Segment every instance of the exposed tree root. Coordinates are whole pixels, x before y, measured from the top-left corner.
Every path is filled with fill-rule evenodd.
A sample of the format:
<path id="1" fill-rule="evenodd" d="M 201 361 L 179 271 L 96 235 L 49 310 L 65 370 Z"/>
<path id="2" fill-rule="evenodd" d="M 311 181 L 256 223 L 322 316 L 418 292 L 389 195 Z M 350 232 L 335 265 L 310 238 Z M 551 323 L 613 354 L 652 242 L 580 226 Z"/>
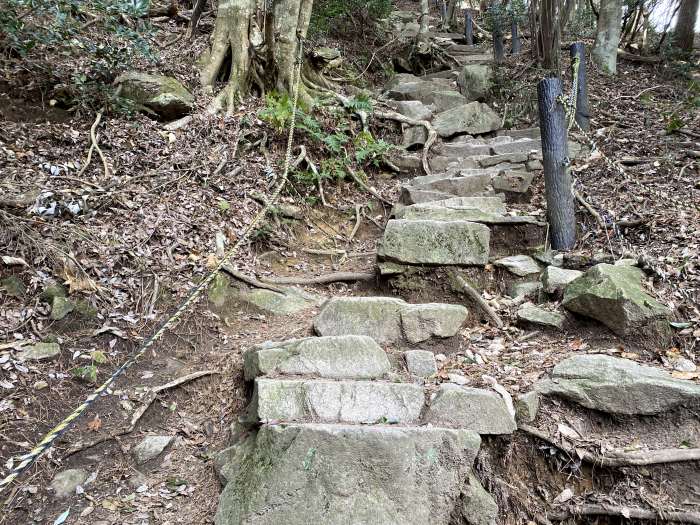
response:
<path id="1" fill-rule="evenodd" d="M 176 379 L 172 381 L 149 390 L 146 399 L 141 407 L 136 410 L 132 416 L 129 426 L 125 429 L 99 438 L 91 442 L 85 443 L 79 443 L 64 454 L 63 460 L 81 451 L 86 450 L 113 439 L 118 440 L 121 436 L 126 435 L 132 432 L 141 418 L 156 399 L 158 394 L 162 392 L 176 387 L 196 379 L 209 375 L 219 374 L 219 372 L 212 370 L 206 370 L 189 374 Z"/>
<path id="2" fill-rule="evenodd" d="M 618 467 L 641 466 L 692 461 L 700 461 L 700 449 L 661 449 L 652 451 L 634 452 L 613 451 L 603 455 L 596 454 L 561 443 L 544 432 L 528 425 L 519 425 L 519 429 L 556 447 L 573 457 L 577 457 L 589 463 L 607 467 Z"/>
<path id="3" fill-rule="evenodd" d="M 548 519 L 556 521 L 561 521 L 582 516 L 614 516 L 628 519 L 650 520 L 666 522 L 672 522 L 697 525 L 700 525 L 700 513 L 694 512 L 650 510 L 618 505 L 602 504 L 583 504 L 569 507 L 568 511 L 561 513 L 554 513 L 548 514 Z"/>
<path id="4" fill-rule="evenodd" d="M 232 267 L 229 263 L 221 267 L 224 272 L 239 280 L 256 288 L 265 289 L 279 293 L 284 294 L 287 292 L 283 289 L 260 281 L 252 277 L 246 275 Z"/>
<path id="5" fill-rule="evenodd" d="M 494 322 L 498 328 L 503 328 L 504 324 L 501 318 L 471 285 L 463 278 L 455 272 L 450 272 L 451 277 L 455 280 L 465 294 L 477 304 L 487 315 Z"/>
<path id="6" fill-rule="evenodd" d="M 600 214 L 585 200 L 579 192 L 574 191 L 574 195 L 577 201 L 593 216 L 600 227 L 605 228 L 606 224 L 604 220 Z"/>
<path id="7" fill-rule="evenodd" d="M 322 284 L 327 284 L 337 282 L 371 281 L 376 279 L 376 274 L 367 272 L 336 272 L 315 277 L 306 278 L 300 277 L 267 277 L 262 279 L 263 282 L 275 284 L 303 285 Z"/>
<path id="8" fill-rule="evenodd" d="M 415 120 L 393 111 L 375 111 L 374 115 L 378 118 L 388 119 L 414 126 L 422 126 L 428 131 L 428 137 L 424 145 L 422 155 L 422 163 L 423 169 L 427 175 L 432 175 L 428 160 L 428 155 L 430 148 L 437 139 L 437 132 L 430 122 L 423 120 Z"/>
<path id="9" fill-rule="evenodd" d="M 350 166 L 347 166 L 346 168 L 351 177 L 360 187 L 369 193 L 382 202 L 389 206 L 393 206 L 393 202 L 389 201 L 380 195 L 375 189 L 370 187 L 361 180 Z"/>

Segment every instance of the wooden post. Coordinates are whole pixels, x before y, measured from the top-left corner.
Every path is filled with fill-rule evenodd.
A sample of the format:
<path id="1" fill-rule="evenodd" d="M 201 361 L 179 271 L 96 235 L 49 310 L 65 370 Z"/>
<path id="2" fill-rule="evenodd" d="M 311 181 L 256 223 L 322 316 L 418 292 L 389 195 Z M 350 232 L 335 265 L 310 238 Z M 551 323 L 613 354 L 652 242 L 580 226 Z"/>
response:
<path id="1" fill-rule="evenodd" d="M 518 29 L 516 21 L 512 21 L 511 25 L 512 47 L 511 51 L 512 55 L 516 55 L 520 53 L 521 49 L 521 44 L 520 39 L 518 33 Z"/>
<path id="2" fill-rule="evenodd" d="M 576 228 L 574 204 L 571 179 L 568 167 L 568 154 L 567 131 L 564 107 L 558 99 L 562 94 L 562 83 L 559 78 L 551 77 L 541 80 L 538 84 L 538 99 L 543 159 L 548 220 L 550 228 L 549 233 L 552 248 L 558 250 L 569 250 L 574 247 L 576 240 Z"/>
<path id="3" fill-rule="evenodd" d="M 573 61 L 577 56 L 579 60 L 578 75 L 578 81 L 576 97 L 576 108 L 575 119 L 580 128 L 587 132 L 590 128 L 590 112 L 587 93 L 587 88 L 585 54 L 585 48 L 583 42 L 577 42 L 570 45 L 570 56 Z"/>
<path id="4" fill-rule="evenodd" d="M 493 38 L 494 58 L 495 62 L 499 63 L 503 62 L 505 54 L 504 49 L 502 32 L 500 26 L 496 25 L 493 30 Z"/>
<path id="5" fill-rule="evenodd" d="M 465 39 L 467 45 L 474 45 L 473 38 L 473 22 L 471 13 L 468 9 L 464 11 L 465 17 Z"/>

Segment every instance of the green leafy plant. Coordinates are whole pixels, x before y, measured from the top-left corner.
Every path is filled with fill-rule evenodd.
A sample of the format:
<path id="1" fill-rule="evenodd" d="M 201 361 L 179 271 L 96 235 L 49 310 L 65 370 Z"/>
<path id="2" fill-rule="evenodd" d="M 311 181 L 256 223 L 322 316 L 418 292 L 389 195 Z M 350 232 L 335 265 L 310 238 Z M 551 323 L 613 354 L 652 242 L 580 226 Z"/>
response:
<path id="1" fill-rule="evenodd" d="M 382 140 L 376 140 L 369 132 L 363 131 L 355 137 L 354 143 L 356 148 L 355 153 L 355 160 L 362 166 L 369 164 L 378 166 L 384 156 L 394 149 L 394 146 Z"/>
<path id="2" fill-rule="evenodd" d="M 150 27 L 143 17 L 149 7 L 149 0 L 5 0 L 0 11 L 0 46 L 8 60 L 22 61 L 24 70 L 33 74 L 42 83 L 52 85 L 55 98 L 61 103 L 93 106 L 104 104 L 108 87 L 119 73 L 129 67 L 137 56 L 152 57 L 147 39 L 151 32 Z M 135 21 L 134 27 L 127 26 L 123 21 L 127 17 Z"/>
<path id="3" fill-rule="evenodd" d="M 90 383 L 97 383 L 97 374 L 98 370 L 97 366 L 93 365 L 87 365 L 85 366 L 77 367 L 71 370 L 71 374 L 76 378 Z"/>
<path id="4" fill-rule="evenodd" d="M 316 0 L 313 5 L 309 31 L 312 36 L 324 34 L 339 36 L 352 32 L 363 34 L 366 31 L 375 29 L 379 20 L 385 18 L 390 14 L 392 7 L 392 0 Z"/>

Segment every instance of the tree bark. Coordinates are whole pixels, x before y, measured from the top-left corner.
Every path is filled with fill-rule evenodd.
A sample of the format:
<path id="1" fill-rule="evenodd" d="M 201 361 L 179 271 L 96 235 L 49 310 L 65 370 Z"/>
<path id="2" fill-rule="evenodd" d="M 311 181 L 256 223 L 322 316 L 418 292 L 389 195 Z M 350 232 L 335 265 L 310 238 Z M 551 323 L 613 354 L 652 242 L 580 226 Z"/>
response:
<path id="1" fill-rule="evenodd" d="M 275 0 L 271 11 L 266 22 L 266 40 L 268 47 L 268 67 L 269 75 L 266 83 L 280 93 L 292 93 L 293 84 L 292 71 L 294 63 L 297 59 L 299 40 L 296 36 L 306 37 L 311 16 L 313 0 Z"/>
<path id="2" fill-rule="evenodd" d="M 420 25 L 419 34 L 424 35 L 428 33 L 429 27 L 429 0 L 420 0 L 420 6 L 419 27 Z"/>
<path id="3" fill-rule="evenodd" d="M 592 58 L 594 62 L 605 74 L 612 75 L 616 75 L 617 51 L 620 40 L 622 9 L 622 0 L 601 0 L 600 8 L 597 25 L 595 41 L 592 52 Z"/>
<path id="4" fill-rule="evenodd" d="M 559 0 L 542 0 L 540 6 L 540 14 L 539 18 L 540 24 L 540 35 L 542 47 L 542 63 L 545 68 L 555 72 L 559 76 L 560 66 L 560 37 L 559 14 Z"/>
<path id="5" fill-rule="evenodd" d="M 681 0 L 681 3 L 675 28 L 673 41 L 674 45 L 683 50 L 689 52 L 693 50 L 694 34 L 694 28 L 698 14 L 699 0 Z"/>
<path id="6" fill-rule="evenodd" d="M 564 109 L 558 98 L 562 93 L 562 83 L 559 78 L 554 77 L 541 80 L 538 84 L 538 98 L 543 159 L 548 220 L 550 225 L 550 235 L 552 248 L 559 250 L 569 250 L 574 247 L 576 240 L 576 229 L 574 205 L 571 177 L 567 165 L 568 154 L 567 133 L 565 121 Z"/>

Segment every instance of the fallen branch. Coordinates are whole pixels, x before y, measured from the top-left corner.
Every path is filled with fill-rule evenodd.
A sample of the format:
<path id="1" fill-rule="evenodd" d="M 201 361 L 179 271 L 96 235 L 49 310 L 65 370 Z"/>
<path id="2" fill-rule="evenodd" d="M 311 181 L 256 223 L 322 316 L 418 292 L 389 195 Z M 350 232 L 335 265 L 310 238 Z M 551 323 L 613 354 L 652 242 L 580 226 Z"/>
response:
<path id="1" fill-rule="evenodd" d="M 424 145 L 422 155 L 422 164 L 426 175 L 431 175 L 431 170 L 428 161 L 428 155 L 430 148 L 437 139 L 437 132 L 430 122 L 423 120 L 415 120 L 393 111 L 375 111 L 374 115 L 378 118 L 388 119 L 414 126 L 422 126 L 428 131 L 428 137 Z"/>
<path id="2" fill-rule="evenodd" d="M 230 264 L 226 264 L 221 268 L 224 272 L 239 280 L 256 288 L 265 289 L 279 293 L 285 294 L 285 290 L 275 286 L 260 281 L 252 277 L 246 275 L 232 267 Z"/>
<path id="3" fill-rule="evenodd" d="M 356 204 L 355 207 L 356 222 L 348 238 L 348 243 L 352 242 L 361 224 L 362 211 L 362 207 Z"/>
<path id="4" fill-rule="evenodd" d="M 84 444 L 80 443 L 65 453 L 62 459 L 65 459 L 81 451 L 86 450 L 113 439 L 118 440 L 119 437 L 133 432 L 138 422 L 147 410 L 156 399 L 158 394 L 162 392 L 176 387 L 191 381 L 205 376 L 219 374 L 220 372 L 212 370 L 206 370 L 189 374 L 176 379 L 172 381 L 149 390 L 145 401 L 142 406 L 137 409 L 132 416 L 129 426 L 125 429 L 99 438 L 91 442 Z"/>
<path id="5" fill-rule="evenodd" d="M 570 506 L 568 511 L 559 514 L 554 513 L 548 514 L 548 519 L 556 521 L 562 521 L 580 516 L 608 516 L 623 517 L 627 519 L 653 520 L 667 522 L 677 522 L 688 524 L 700 525 L 700 513 L 694 512 L 651 510 L 618 505 L 602 504 L 584 504 Z"/>
<path id="6" fill-rule="evenodd" d="M 580 193 L 574 191 L 574 195 L 577 201 L 594 217 L 599 225 L 604 228 L 606 227 L 606 223 L 600 214 L 582 197 Z"/>
<path id="7" fill-rule="evenodd" d="M 662 59 L 657 56 L 645 56 L 635 55 L 618 49 L 617 58 L 621 59 L 634 62 L 649 63 L 661 63 Z"/>
<path id="8" fill-rule="evenodd" d="M 546 433 L 540 430 L 525 424 L 520 424 L 519 429 L 556 447 L 573 457 L 577 457 L 586 462 L 606 467 L 617 467 L 642 466 L 700 460 L 700 449 L 662 449 L 650 451 L 627 452 L 621 451 L 612 451 L 604 455 L 596 454 L 561 443 Z"/>
<path id="9" fill-rule="evenodd" d="M 359 178 L 353 169 L 349 165 L 346 168 L 351 177 L 356 183 L 356 184 L 382 202 L 390 206 L 394 204 L 383 197 L 374 189 L 370 187 L 363 181 Z"/>
<path id="10" fill-rule="evenodd" d="M 260 279 L 264 282 L 273 284 L 290 285 L 300 285 L 327 284 L 337 282 L 360 281 L 371 281 L 376 278 L 376 274 L 367 272 L 337 272 L 308 278 L 300 277 L 268 277 Z"/>
<path id="11" fill-rule="evenodd" d="M 472 286 L 463 278 L 455 272 L 450 272 L 451 276 L 459 285 L 463 292 L 479 306 L 496 325 L 499 328 L 503 328 L 504 324 L 500 317 Z"/>

